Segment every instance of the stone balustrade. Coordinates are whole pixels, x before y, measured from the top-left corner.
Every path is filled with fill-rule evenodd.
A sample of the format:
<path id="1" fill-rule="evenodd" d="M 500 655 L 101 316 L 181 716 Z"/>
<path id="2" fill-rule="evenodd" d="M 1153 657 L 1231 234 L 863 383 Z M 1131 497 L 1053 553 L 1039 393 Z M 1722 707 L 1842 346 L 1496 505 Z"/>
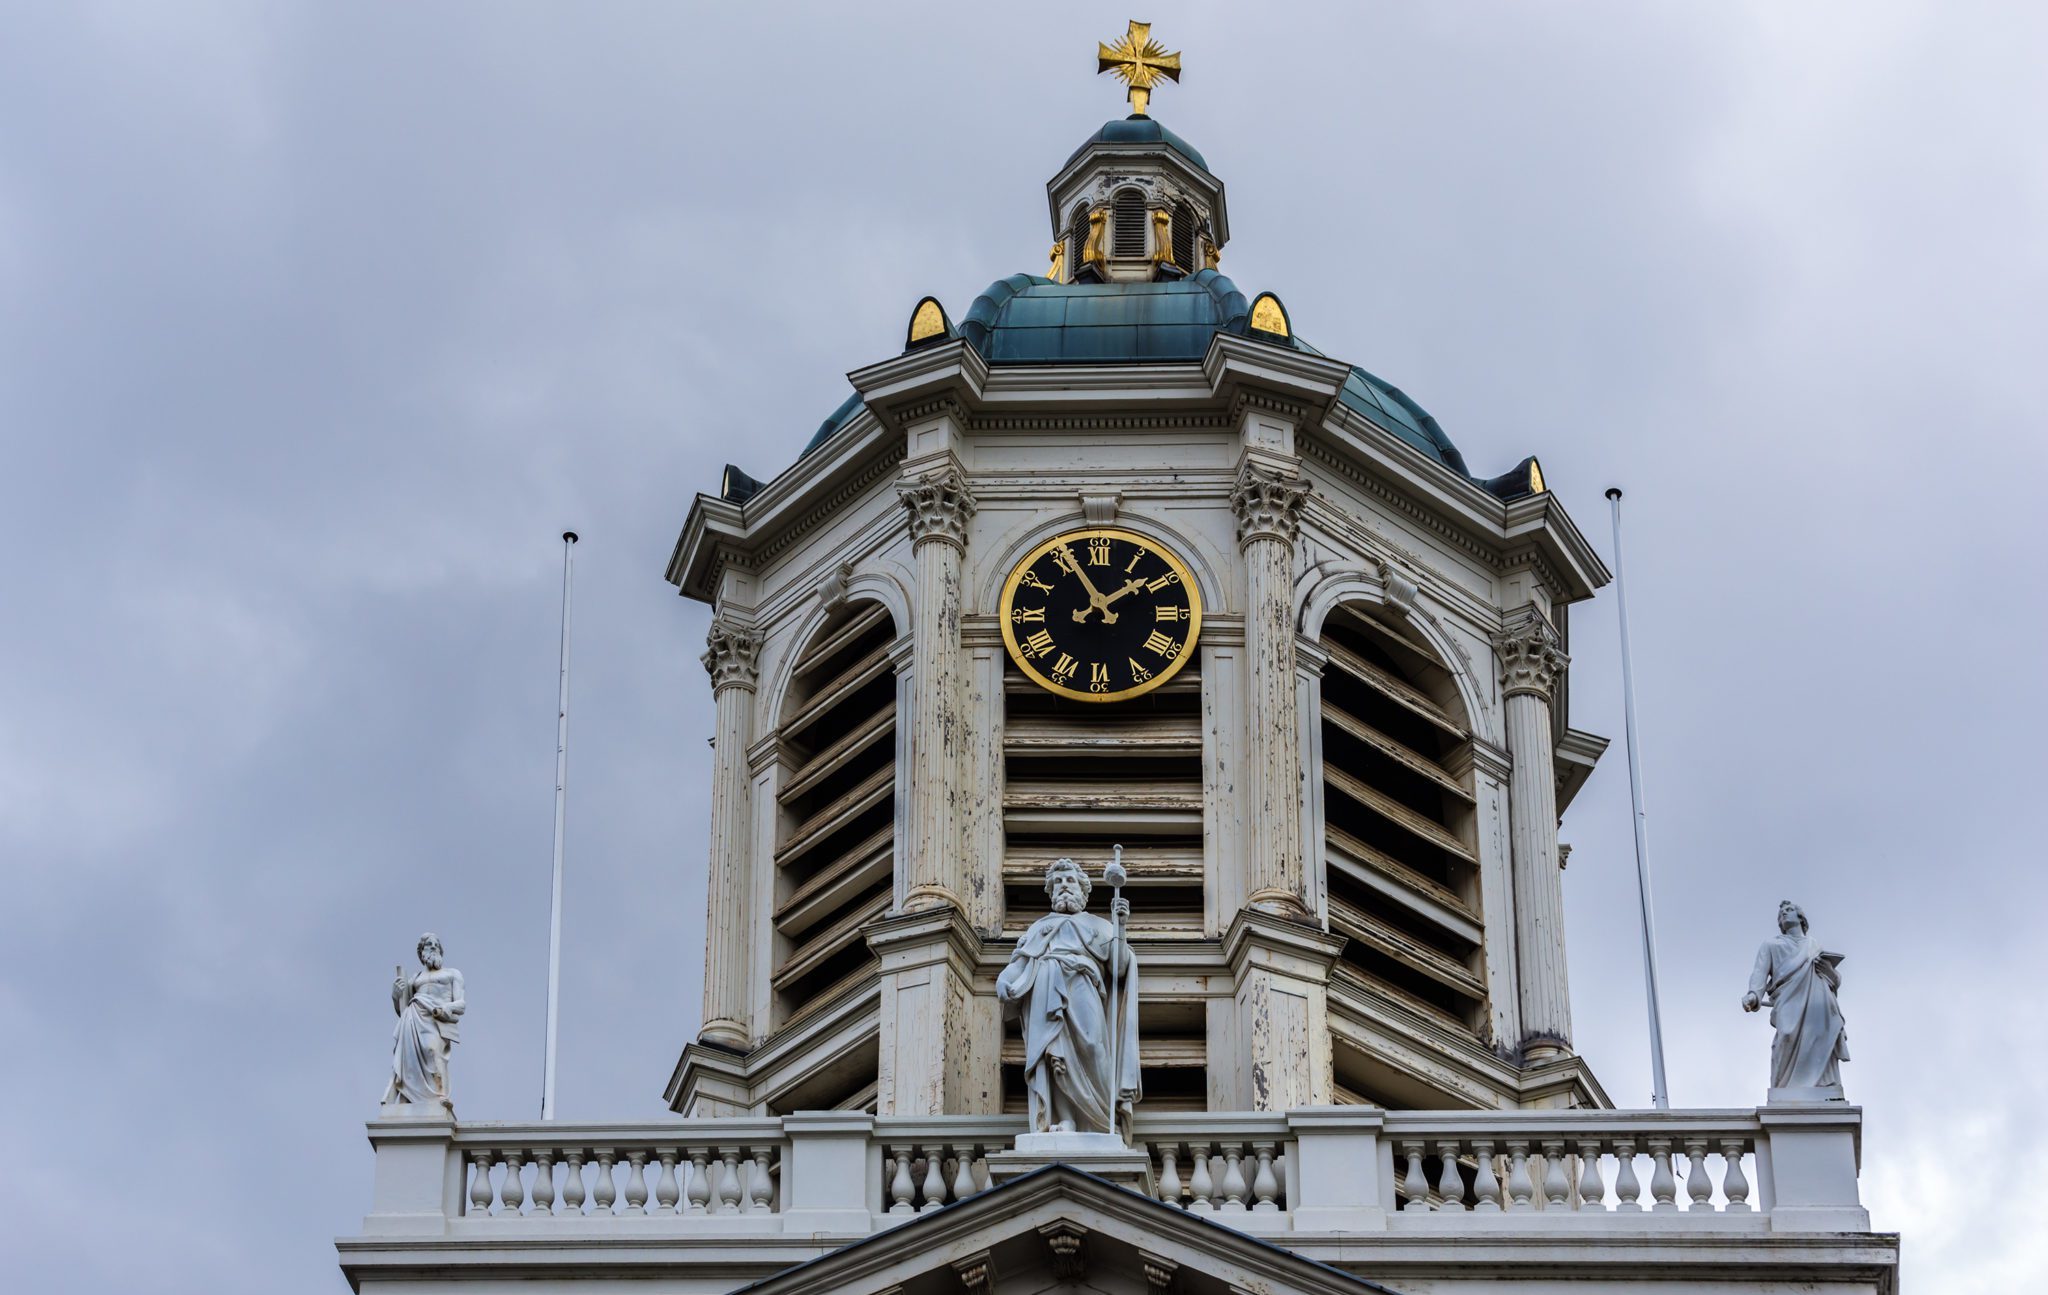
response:
<path id="1" fill-rule="evenodd" d="M 1152 1190 L 1163 1204 L 1262 1235 L 1547 1230 L 1593 1224 L 1600 1229 L 1857 1232 L 1870 1227 L 1858 1195 L 1861 1109 L 1821 1104 L 1706 1111 L 1519 1110 L 1434 1112 L 1315 1106 L 1282 1113 L 1140 1113 L 1133 1140 L 1152 1162 Z M 369 1126 L 377 1157 L 374 1202 L 364 1237 L 454 1238 L 571 1230 L 853 1238 L 882 1230 L 990 1190 L 988 1156 L 1006 1150 L 1025 1125 L 1022 1116 L 879 1118 L 859 1113 L 819 1112 L 764 1119 L 707 1119 L 643 1125 L 486 1124 L 384 1119 Z"/>

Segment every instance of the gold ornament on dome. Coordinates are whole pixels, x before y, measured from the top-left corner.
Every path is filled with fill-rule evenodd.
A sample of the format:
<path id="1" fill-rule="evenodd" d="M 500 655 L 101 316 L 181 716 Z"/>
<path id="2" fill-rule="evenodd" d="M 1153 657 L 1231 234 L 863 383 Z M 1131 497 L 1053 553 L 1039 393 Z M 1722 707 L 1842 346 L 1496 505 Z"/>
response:
<path id="1" fill-rule="evenodd" d="M 1098 42 L 1098 73 L 1113 72 L 1128 86 L 1127 96 L 1135 116 L 1146 116 L 1151 91 L 1160 76 L 1178 82 L 1181 71 L 1181 55 L 1177 52 L 1170 53 L 1150 35 L 1151 24 L 1129 20 L 1127 33 L 1116 46 Z"/>
<path id="2" fill-rule="evenodd" d="M 1171 231 L 1171 215 L 1166 208 L 1154 208 L 1151 213 L 1154 243 L 1152 258 L 1153 262 L 1163 264 L 1172 262 Z"/>
<path id="3" fill-rule="evenodd" d="M 1065 264 L 1066 256 L 1066 240 L 1062 239 L 1052 244 L 1049 254 L 1050 263 L 1047 277 L 1054 283 L 1066 282 Z"/>

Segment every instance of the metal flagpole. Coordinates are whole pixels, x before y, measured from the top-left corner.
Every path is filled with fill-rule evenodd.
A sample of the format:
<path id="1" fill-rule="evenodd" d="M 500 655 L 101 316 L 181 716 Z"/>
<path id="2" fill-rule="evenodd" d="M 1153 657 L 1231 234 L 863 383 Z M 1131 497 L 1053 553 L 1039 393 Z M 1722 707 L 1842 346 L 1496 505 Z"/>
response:
<path id="1" fill-rule="evenodd" d="M 562 896 L 564 861 L 564 828 L 566 797 L 566 752 L 570 691 L 570 618 L 573 581 L 573 547 L 579 538 L 574 531 L 563 532 L 564 554 L 559 675 L 558 726 L 550 925 L 550 936 L 541 1120 L 554 1120 L 555 1105 Z"/>
<path id="2" fill-rule="evenodd" d="M 1624 693 L 1626 747 L 1631 793 L 1651 1053 L 1654 1108 L 1669 1109 L 1669 1094 L 1665 1071 L 1651 885 L 1649 870 L 1638 733 L 1623 566 L 1621 522 L 1621 488 L 1611 487 L 1605 493 L 1610 502 Z"/>
<path id="3" fill-rule="evenodd" d="M 1114 936 L 1111 948 L 1109 984 L 1109 1017 L 1108 1021 L 1110 1078 L 1108 1087 L 1110 1123 L 1109 1132 L 1121 1137 L 1118 1127 L 1121 1070 L 1118 1046 L 1120 1035 L 1120 1016 L 1118 1008 L 1118 983 L 1120 978 L 1114 965 L 1117 950 L 1122 946 L 1124 938 L 1123 918 L 1116 908 L 1122 886 L 1127 882 L 1127 873 L 1121 861 L 1123 849 L 1120 843 L 1113 846 L 1113 860 L 1104 869 L 1104 879 L 1112 888 L 1112 916 Z"/>

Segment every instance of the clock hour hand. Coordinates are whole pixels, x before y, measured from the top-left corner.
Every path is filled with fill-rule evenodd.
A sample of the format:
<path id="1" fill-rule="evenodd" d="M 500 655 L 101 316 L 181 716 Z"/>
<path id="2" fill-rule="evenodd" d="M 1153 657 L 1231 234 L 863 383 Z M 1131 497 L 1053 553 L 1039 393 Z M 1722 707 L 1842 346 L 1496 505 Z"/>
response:
<path id="1" fill-rule="evenodd" d="M 1105 616 L 1114 616 L 1106 610 L 1108 605 L 1135 591 L 1148 583 L 1143 577 L 1128 580 L 1125 585 L 1103 599 L 1101 605 L 1105 609 Z"/>

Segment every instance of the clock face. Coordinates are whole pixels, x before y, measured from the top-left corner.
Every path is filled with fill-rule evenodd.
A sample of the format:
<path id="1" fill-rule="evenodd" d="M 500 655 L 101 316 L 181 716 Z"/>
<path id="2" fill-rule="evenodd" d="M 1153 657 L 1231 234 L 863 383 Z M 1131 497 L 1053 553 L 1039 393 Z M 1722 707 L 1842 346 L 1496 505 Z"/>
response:
<path id="1" fill-rule="evenodd" d="M 1194 656 L 1201 616 L 1200 597 L 1186 564 L 1153 538 L 1117 528 L 1089 528 L 1066 533 L 1036 548 L 1019 563 L 1006 582 L 998 614 L 1010 656 L 1027 676 L 1054 693 L 1080 701 L 1113 702 L 1141 695 L 1165 683 Z"/>

